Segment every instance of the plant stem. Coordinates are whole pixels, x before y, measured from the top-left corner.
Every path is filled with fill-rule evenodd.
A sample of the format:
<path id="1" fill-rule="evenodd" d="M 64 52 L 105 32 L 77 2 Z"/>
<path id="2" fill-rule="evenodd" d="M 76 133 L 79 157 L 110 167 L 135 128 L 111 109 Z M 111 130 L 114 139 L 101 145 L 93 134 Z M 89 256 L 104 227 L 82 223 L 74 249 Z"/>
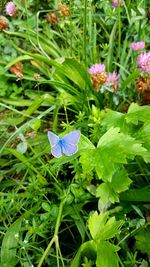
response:
<path id="1" fill-rule="evenodd" d="M 61 202 L 59 208 L 59 210 L 56 223 L 55 228 L 54 234 L 52 239 L 50 241 L 46 249 L 43 254 L 37 267 L 41 267 L 43 263 L 43 262 L 47 255 L 53 243 L 55 243 L 57 249 L 58 245 L 59 247 L 58 238 L 58 233 L 61 220 L 63 208 L 64 202 Z"/>
<path id="2" fill-rule="evenodd" d="M 83 50 L 84 54 L 83 52 L 84 58 L 84 62 L 86 68 L 87 65 L 87 57 L 86 48 L 87 44 L 86 41 L 86 37 L 87 23 L 87 0 L 84 0 L 84 19 L 83 23 L 84 21 L 83 26 Z"/>
<path id="3" fill-rule="evenodd" d="M 121 25 L 120 10 L 120 0 L 118 2 L 118 59 L 120 59 L 120 54 L 121 50 L 120 52 L 121 38 Z"/>

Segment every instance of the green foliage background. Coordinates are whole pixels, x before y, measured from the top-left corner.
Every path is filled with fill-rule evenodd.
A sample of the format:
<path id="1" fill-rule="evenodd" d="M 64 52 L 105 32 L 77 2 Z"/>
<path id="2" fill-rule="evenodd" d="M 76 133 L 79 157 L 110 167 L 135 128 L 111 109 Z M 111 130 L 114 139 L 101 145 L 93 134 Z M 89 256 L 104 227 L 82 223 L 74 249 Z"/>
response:
<path id="1" fill-rule="evenodd" d="M 70 7 L 70 15 L 66 17 L 59 17 L 58 8 L 58 1 L 16 1 L 15 3 L 19 11 L 18 17 L 14 18 L 6 17 L 9 21 L 9 28 L 0 33 L 0 117 L 1 121 L 0 134 L 0 166 L 1 208 L 0 217 L 2 223 L 0 227 L 1 235 L 1 267 L 59 266 L 86 267 L 95 266 L 99 267 L 136 266 L 148 267 L 150 263 L 149 243 L 150 175 L 149 169 L 150 157 L 150 106 L 144 105 L 142 93 L 136 93 L 136 80 L 142 76 L 137 67 L 137 58 L 138 52 L 131 51 L 129 46 L 132 41 L 144 40 L 147 52 L 149 48 L 149 23 L 146 13 L 148 9 L 148 1 L 125 1 L 125 6 L 112 9 L 111 1 L 63 1 Z M 68 157 L 64 155 L 58 159 L 51 157 L 47 134 L 48 130 L 54 131 L 60 137 L 76 129 L 80 129 L 81 135 L 78 145 L 78 153 Z M 120 72 L 120 81 L 118 90 L 114 93 L 111 88 L 104 86 L 97 91 L 94 90 L 88 68 L 95 63 L 105 63 L 107 73 L 115 71 Z M 23 76 L 21 80 L 10 72 L 10 68 L 18 62 L 23 62 Z M 49 12 L 54 12 L 60 21 L 55 25 L 48 24 L 46 17 Z M 5 9 L 6 1 L 1 1 L 1 15 L 6 16 Z M 148 74 L 143 77 L 150 78 Z M 38 79 L 34 78 L 38 73 Z"/>

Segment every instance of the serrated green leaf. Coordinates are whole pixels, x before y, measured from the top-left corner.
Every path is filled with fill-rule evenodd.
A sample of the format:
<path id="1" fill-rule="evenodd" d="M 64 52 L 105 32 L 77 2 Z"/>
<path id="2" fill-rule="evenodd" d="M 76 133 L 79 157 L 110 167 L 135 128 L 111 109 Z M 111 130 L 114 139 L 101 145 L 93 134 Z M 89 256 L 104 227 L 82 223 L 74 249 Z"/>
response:
<path id="1" fill-rule="evenodd" d="M 98 212 L 97 211 L 93 213 L 89 218 L 88 223 L 88 227 L 90 231 L 92 237 L 94 240 L 97 236 L 102 227 L 104 227 L 105 224 L 107 219 L 108 215 L 107 213 L 104 214 L 102 213 L 98 215 Z"/>
<path id="2" fill-rule="evenodd" d="M 97 251 L 97 256 L 96 263 L 96 267 L 119 267 L 119 259 L 117 254 L 117 250 L 119 250 L 119 247 L 115 246 L 107 241 L 102 241 L 98 244 Z"/>
<path id="3" fill-rule="evenodd" d="M 113 176 L 112 178 L 111 185 L 115 192 L 119 193 L 124 191 L 128 189 L 130 184 L 132 183 L 132 181 L 128 176 L 128 175 L 127 171 L 123 168 L 118 170 L 117 170 Z"/>
<path id="4" fill-rule="evenodd" d="M 143 229 L 135 236 L 136 242 L 135 246 L 137 246 L 135 247 L 143 253 L 146 253 L 150 258 L 150 241 L 149 243 L 150 239 L 150 230 L 148 227 L 147 229 Z"/>
<path id="5" fill-rule="evenodd" d="M 141 143 L 132 137 L 128 135 L 119 132 L 119 128 L 114 128 L 112 127 L 101 137 L 96 148 L 92 150 L 88 150 L 81 153 L 80 162 L 82 164 L 83 170 L 85 173 L 89 173 L 95 170 L 99 178 L 105 181 L 111 181 L 116 169 L 122 164 L 126 164 L 127 163 L 127 159 L 133 159 L 137 155 L 142 156 L 145 160 L 149 159 L 147 157 L 147 151 L 144 147 L 143 148 Z"/>
<path id="6" fill-rule="evenodd" d="M 100 197 L 104 204 L 106 204 L 109 202 L 113 203 L 118 202 L 119 202 L 119 197 L 118 193 L 122 192 L 128 189 L 132 181 L 128 178 L 128 175 L 125 169 L 120 169 L 116 171 L 112 178 L 111 183 L 107 182 L 100 184 L 97 188 L 96 193 L 96 197 Z"/>
<path id="7" fill-rule="evenodd" d="M 98 186 L 96 192 L 96 197 L 100 197 L 103 203 L 106 204 L 110 201 L 112 203 L 118 202 L 119 200 L 118 194 L 115 192 L 111 186 L 111 183 L 105 182 L 107 183 L 103 183 Z"/>
<path id="8" fill-rule="evenodd" d="M 116 145 L 109 148 L 101 148 L 103 149 L 97 148 L 95 155 L 95 159 L 92 160 L 95 162 L 95 169 L 98 176 L 100 178 L 104 181 L 108 181 L 111 182 L 112 176 L 117 168 L 121 163 L 123 164 L 127 163 L 126 156 L 122 149 L 119 149 L 119 145 L 118 147 L 116 143 Z M 97 161 L 97 165 L 96 163 Z"/>
<path id="9" fill-rule="evenodd" d="M 111 217 L 108 221 L 107 219 L 108 217 L 108 213 L 100 213 L 99 216 L 97 212 L 94 212 L 90 217 L 88 221 L 88 227 L 92 236 L 93 239 L 97 242 L 100 240 L 105 240 L 109 239 L 113 237 L 121 231 L 118 228 L 121 226 L 122 222 L 123 221 L 117 221 L 116 222 L 115 217 Z"/>
<path id="10" fill-rule="evenodd" d="M 139 106 L 138 104 L 134 103 L 132 103 L 129 108 L 127 113 L 126 118 L 125 118 L 128 123 L 130 122 L 137 125 L 138 123 L 138 121 L 147 122 L 147 123 L 150 122 L 150 107 L 148 106 Z"/>
<path id="11" fill-rule="evenodd" d="M 137 132 L 135 134 L 136 139 L 141 141 L 141 142 L 148 151 L 150 152 L 150 124 L 146 125 L 148 124 L 144 124 L 142 128 L 139 128 L 141 129 Z"/>
<path id="12" fill-rule="evenodd" d="M 125 114 L 123 114 L 123 113 L 111 110 L 108 110 L 105 115 L 105 117 L 102 122 L 102 125 L 106 126 L 107 128 L 108 129 L 112 127 L 116 127 L 115 128 L 119 127 L 122 132 L 126 132 L 127 131 L 129 127 L 125 120 Z"/>
<path id="13" fill-rule="evenodd" d="M 93 144 L 86 136 L 82 135 L 81 135 L 78 145 L 79 150 L 82 150 L 80 151 L 90 149 L 94 149 L 95 147 Z"/>
<path id="14" fill-rule="evenodd" d="M 106 225 L 101 226 L 100 230 L 97 236 L 97 239 L 100 240 L 107 240 L 112 238 L 116 235 L 120 233 L 120 229 L 119 229 L 123 222 L 120 220 L 121 221 L 117 221 L 116 222 L 115 217 L 111 217 L 105 224 Z"/>

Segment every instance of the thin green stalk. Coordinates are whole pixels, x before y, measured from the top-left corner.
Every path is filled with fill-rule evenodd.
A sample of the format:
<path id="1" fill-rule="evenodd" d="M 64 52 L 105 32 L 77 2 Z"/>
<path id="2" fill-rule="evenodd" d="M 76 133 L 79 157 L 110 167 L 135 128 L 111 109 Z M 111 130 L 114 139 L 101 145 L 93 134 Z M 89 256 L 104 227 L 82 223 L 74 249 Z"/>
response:
<path id="1" fill-rule="evenodd" d="M 93 62 L 92 54 L 93 44 L 93 31 L 92 22 L 93 22 L 92 20 L 93 16 L 93 12 L 91 2 L 89 4 L 88 20 L 88 26 L 89 40 L 89 50 L 90 62 Z"/>
<path id="2" fill-rule="evenodd" d="M 141 38 L 141 21 L 140 19 L 139 23 L 138 36 L 138 40 L 142 39 Z"/>
<path id="3" fill-rule="evenodd" d="M 83 28 L 83 49 L 84 63 L 86 68 L 87 64 L 87 54 L 86 52 L 87 48 L 86 50 L 87 44 L 86 40 L 87 38 L 86 34 L 87 26 L 87 0 L 84 0 L 84 13 Z"/>
<path id="4" fill-rule="evenodd" d="M 64 110 L 66 118 L 67 127 L 69 131 L 69 122 L 67 110 L 65 103 L 64 106 Z"/>
<path id="5" fill-rule="evenodd" d="M 70 0 L 70 55 L 72 58 L 73 54 L 73 43 L 74 29 L 73 21 L 72 17 L 72 13 L 73 5 L 72 0 Z"/>
<path id="6" fill-rule="evenodd" d="M 51 247 L 53 243 L 55 243 L 56 249 L 57 250 L 59 246 L 58 237 L 59 226 L 60 226 L 62 214 L 64 203 L 65 202 L 61 202 L 59 208 L 59 210 L 56 223 L 55 228 L 54 234 L 52 239 L 50 241 L 46 249 L 43 254 L 37 267 L 41 267 Z M 61 259 L 62 261 L 62 256 Z"/>
<path id="7" fill-rule="evenodd" d="M 145 228 L 145 225 L 140 227 L 136 229 L 135 229 L 129 233 L 123 238 L 121 238 L 123 239 L 119 241 L 117 245 L 119 246 L 120 244 L 130 237 L 134 236 L 136 234 L 141 231 L 141 229 Z"/>
<path id="8" fill-rule="evenodd" d="M 120 52 L 121 44 L 121 24 L 120 9 L 120 0 L 118 0 L 118 59 L 120 59 L 120 53 L 121 51 Z"/>
<path id="9" fill-rule="evenodd" d="M 93 36 L 92 40 L 93 38 L 92 45 L 92 56 L 93 62 L 96 62 L 97 60 L 97 53 L 96 44 L 97 34 L 96 23 L 94 23 L 93 28 Z"/>
<path id="10" fill-rule="evenodd" d="M 129 14 L 128 9 L 125 3 L 124 5 L 124 9 L 125 7 L 127 18 L 130 26 L 131 22 Z"/>

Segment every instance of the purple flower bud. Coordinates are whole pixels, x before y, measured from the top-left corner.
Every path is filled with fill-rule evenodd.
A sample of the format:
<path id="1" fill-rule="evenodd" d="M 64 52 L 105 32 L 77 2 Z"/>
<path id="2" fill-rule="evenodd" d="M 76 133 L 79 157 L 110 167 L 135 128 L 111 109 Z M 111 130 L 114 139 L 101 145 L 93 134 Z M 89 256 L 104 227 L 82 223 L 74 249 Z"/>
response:
<path id="1" fill-rule="evenodd" d="M 115 71 L 112 73 L 108 73 L 106 82 L 104 83 L 107 85 L 111 85 L 113 87 L 114 91 L 117 91 L 118 86 L 119 82 L 120 75 L 116 72 Z"/>
<path id="2" fill-rule="evenodd" d="M 138 66 L 141 71 L 145 72 L 150 74 L 150 52 L 145 52 L 141 54 L 140 53 L 137 59 Z"/>
<path id="3" fill-rule="evenodd" d="M 112 7 L 115 8 L 119 6 L 119 0 L 113 0 L 112 3 Z M 120 6 L 123 6 L 124 4 L 124 0 L 120 0 Z"/>
<path id="4" fill-rule="evenodd" d="M 14 16 L 16 12 L 16 7 L 15 2 L 14 4 L 11 0 L 11 2 L 8 2 L 5 7 L 6 9 L 6 14 L 10 16 Z"/>
<path id="5" fill-rule="evenodd" d="M 96 64 L 92 65 L 92 66 L 89 70 L 89 74 L 94 75 L 99 74 L 105 72 L 105 65 L 103 64 Z"/>
<path id="6" fill-rule="evenodd" d="M 130 44 L 130 48 L 134 51 L 141 50 L 145 48 L 145 42 L 141 41 L 139 42 L 133 42 Z"/>

